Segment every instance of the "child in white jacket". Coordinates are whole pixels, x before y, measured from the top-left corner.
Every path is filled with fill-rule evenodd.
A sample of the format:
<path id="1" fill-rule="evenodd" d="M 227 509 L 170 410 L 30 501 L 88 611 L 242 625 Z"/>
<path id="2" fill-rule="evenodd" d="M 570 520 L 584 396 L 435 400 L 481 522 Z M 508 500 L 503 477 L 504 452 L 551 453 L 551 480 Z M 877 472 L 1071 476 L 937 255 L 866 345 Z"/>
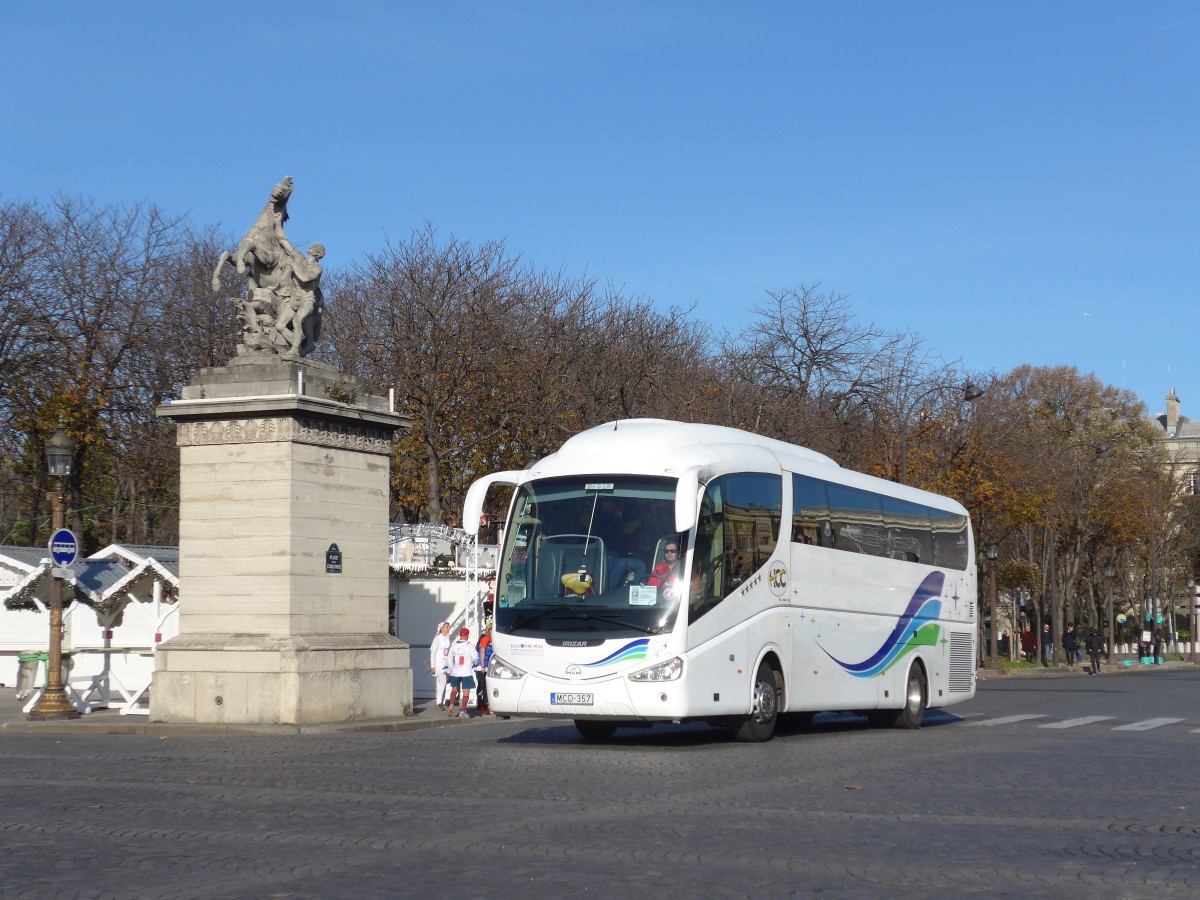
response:
<path id="1" fill-rule="evenodd" d="M 478 664 L 479 658 L 477 649 L 469 640 L 470 630 L 464 627 L 460 629 L 458 639 L 450 645 L 448 671 L 452 692 L 448 707 L 448 716 L 468 717 L 467 708 L 471 691 L 475 686 L 474 670 Z M 461 701 L 461 707 L 456 711 L 455 703 Z"/>

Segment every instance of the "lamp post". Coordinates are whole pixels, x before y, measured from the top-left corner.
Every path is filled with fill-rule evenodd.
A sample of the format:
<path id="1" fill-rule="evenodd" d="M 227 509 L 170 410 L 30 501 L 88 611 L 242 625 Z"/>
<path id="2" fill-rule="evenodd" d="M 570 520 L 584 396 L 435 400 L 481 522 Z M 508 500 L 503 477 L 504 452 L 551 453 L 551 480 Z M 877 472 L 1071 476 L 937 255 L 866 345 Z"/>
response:
<path id="1" fill-rule="evenodd" d="M 1197 616 L 1197 603 L 1200 598 L 1200 592 L 1197 591 L 1194 577 L 1190 573 L 1187 577 L 1189 612 L 1189 660 L 1192 664 L 1196 664 L 1196 638 Z"/>
<path id="2" fill-rule="evenodd" d="M 991 626 L 989 640 L 989 650 L 993 667 L 999 668 L 997 631 L 999 622 L 997 605 L 996 570 L 996 561 L 998 557 L 998 546 L 997 542 L 990 540 L 984 544 L 985 554 L 988 561 L 989 577 L 989 607 L 991 618 Z"/>
<path id="3" fill-rule="evenodd" d="M 52 574 L 50 586 L 48 659 L 47 664 L 47 683 L 44 693 L 27 715 L 30 720 L 76 719 L 81 715 L 65 693 L 62 670 L 63 592 L 62 579 Z M 48 471 L 55 484 L 55 489 L 48 492 L 52 510 L 53 532 L 62 529 L 65 523 L 65 479 L 70 475 L 74 453 L 73 443 L 60 425 L 45 446 Z"/>
<path id="4" fill-rule="evenodd" d="M 1107 614 L 1108 628 L 1107 651 L 1106 659 L 1111 662 L 1113 657 L 1115 648 L 1114 639 L 1114 617 L 1113 584 L 1116 574 L 1116 564 L 1110 559 L 1104 566 L 1104 574 L 1107 580 Z"/>

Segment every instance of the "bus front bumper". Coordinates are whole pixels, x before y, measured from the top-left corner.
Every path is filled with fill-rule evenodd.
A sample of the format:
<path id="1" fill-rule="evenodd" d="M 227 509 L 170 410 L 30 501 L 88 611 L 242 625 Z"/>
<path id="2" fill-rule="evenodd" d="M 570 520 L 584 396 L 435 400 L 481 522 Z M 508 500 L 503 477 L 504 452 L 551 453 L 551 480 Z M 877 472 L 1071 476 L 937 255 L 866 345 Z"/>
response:
<path id="1" fill-rule="evenodd" d="M 687 705 L 683 679 L 667 682 L 635 683 L 624 676 L 592 681 L 565 682 L 560 679 L 549 680 L 532 673 L 517 679 L 488 678 L 488 704 L 494 714 L 517 716 L 652 721 L 678 721 L 684 717 Z"/>

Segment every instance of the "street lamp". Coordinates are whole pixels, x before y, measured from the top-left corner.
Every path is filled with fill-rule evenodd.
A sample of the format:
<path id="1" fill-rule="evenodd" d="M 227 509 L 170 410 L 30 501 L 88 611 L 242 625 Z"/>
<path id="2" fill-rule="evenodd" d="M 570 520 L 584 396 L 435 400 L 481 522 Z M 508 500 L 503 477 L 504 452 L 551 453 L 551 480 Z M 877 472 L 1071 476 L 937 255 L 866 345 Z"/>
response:
<path id="1" fill-rule="evenodd" d="M 1107 580 L 1107 611 L 1108 629 L 1107 652 L 1106 659 L 1111 662 L 1114 654 L 1114 617 L 1113 584 L 1116 574 L 1116 563 L 1109 559 L 1104 566 L 1104 574 Z"/>
<path id="2" fill-rule="evenodd" d="M 50 586 L 49 621 L 49 636 L 46 689 L 28 715 L 29 720 L 76 719 L 81 715 L 65 693 L 62 670 L 63 592 L 62 579 L 52 573 Z M 55 489 L 48 492 L 52 510 L 52 531 L 56 532 L 65 526 L 65 479 L 70 475 L 74 453 L 73 443 L 60 425 L 45 446 L 48 473 L 55 481 Z"/>
<path id="3" fill-rule="evenodd" d="M 989 572 L 989 607 L 991 615 L 991 627 L 989 641 L 989 649 L 993 667 L 999 668 L 997 635 L 999 620 L 997 608 L 996 563 L 999 551 L 997 542 L 988 539 L 984 546 Z"/>

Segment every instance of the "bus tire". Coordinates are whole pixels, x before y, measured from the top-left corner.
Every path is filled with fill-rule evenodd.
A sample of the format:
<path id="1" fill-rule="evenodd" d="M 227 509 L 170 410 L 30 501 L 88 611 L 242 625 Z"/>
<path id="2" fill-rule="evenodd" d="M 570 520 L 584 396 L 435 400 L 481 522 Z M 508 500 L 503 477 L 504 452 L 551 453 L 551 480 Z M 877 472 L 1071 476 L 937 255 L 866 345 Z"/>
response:
<path id="1" fill-rule="evenodd" d="M 764 742 L 770 740 L 773 736 L 778 719 L 780 700 L 782 696 L 782 681 L 779 674 L 764 660 L 759 667 L 754 681 L 751 711 L 749 715 L 735 721 L 733 728 L 733 737 L 740 742 Z"/>
<path id="2" fill-rule="evenodd" d="M 897 710 L 878 710 L 868 714 L 869 722 L 876 727 L 887 727 L 905 729 L 920 729 L 926 707 L 927 683 L 922 665 L 914 663 L 909 670 L 904 695 L 905 706 Z"/>
<path id="3" fill-rule="evenodd" d="M 611 722 L 592 720 L 577 720 L 573 721 L 577 731 L 585 740 L 600 741 L 607 740 L 613 737 L 617 729 L 617 725 Z"/>

